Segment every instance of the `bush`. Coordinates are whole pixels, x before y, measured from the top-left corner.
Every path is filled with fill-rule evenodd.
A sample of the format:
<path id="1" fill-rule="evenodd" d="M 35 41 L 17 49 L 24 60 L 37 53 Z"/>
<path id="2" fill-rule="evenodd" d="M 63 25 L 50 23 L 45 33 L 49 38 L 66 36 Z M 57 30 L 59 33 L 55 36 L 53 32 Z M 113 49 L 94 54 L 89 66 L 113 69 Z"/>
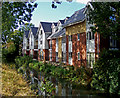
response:
<path id="1" fill-rule="evenodd" d="M 22 66 L 25 68 L 27 68 L 30 62 L 31 64 L 32 60 L 32 57 L 28 56 L 19 56 L 15 59 L 16 67 L 17 69 Z"/>
<path id="2" fill-rule="evenodd" d="M 93 79 L 91 83 L 91 86 L 96 89 L 103 90 L 108 93 L 119 93 L 120 91 L 120 54 L 119 56 L 120 52 L 120 51 L 109 51 L 105 50 L 100 54 L 100 58 L 99 59 L 94 66 L 93 70 L 94 74 L 93 75 Z"/>
<path id="3" fill-rule="evenodd" d="M 14 43 L 12 43 L 8 46 L 6 47 L 8 48 L 2 48 L 2 62 L 7 63 L 14 62 L 14 60 L 17 55 L 17 51 Z"/>

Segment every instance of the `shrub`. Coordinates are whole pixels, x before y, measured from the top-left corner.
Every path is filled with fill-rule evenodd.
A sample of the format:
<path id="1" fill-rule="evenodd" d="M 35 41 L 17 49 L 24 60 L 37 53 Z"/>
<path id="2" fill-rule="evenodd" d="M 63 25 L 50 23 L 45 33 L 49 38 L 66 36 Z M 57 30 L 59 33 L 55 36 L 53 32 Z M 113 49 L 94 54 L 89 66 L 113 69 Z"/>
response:
<path id="1" fill-rule="evenodd" d="M 15 59 L 16 67 L 17 68 L 18 68 L 22 66 L 25 68 L 27 68 L 30 62 L 31 64 L 32 60 L 32 57 L 28 56 L 19 56 Z"/>
<path id="2" fill-rule="evenodd" d="M 120 52 L 120 51 L 110 51 L 104 50 L 101 54 L 99 59 L 94 66 L 93 70 L 94 74 L 93 75 L 93 79 L 91 83 L 91 85 L 93 88 L 103 90 L 108 93 L 119 93 L 120 91 L 120 54 L 119 56 Z"/>

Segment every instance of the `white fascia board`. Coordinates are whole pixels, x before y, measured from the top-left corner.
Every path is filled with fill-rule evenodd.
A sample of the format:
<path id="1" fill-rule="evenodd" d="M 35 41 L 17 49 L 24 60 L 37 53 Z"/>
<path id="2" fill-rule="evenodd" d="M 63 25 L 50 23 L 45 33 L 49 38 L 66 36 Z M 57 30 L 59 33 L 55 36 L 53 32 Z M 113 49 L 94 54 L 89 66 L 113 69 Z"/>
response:
<path id="1" fill-rule="evenodd" d="M 31 29 L 31 27 L 28 34 L 28 39 L 30 37 Z"/>
<path id="2" fill-rule="evenodd" d="M 51 34 L 53 32 L 44 32 L 47 34 Z"/>

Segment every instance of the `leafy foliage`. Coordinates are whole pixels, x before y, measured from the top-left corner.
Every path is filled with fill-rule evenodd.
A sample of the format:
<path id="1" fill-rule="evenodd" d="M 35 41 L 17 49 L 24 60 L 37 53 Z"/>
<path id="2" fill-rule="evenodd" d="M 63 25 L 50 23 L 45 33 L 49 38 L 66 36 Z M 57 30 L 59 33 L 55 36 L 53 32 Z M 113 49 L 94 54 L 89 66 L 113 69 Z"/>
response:
<path id="1" fill-rule="evenodd" d="M 92 8 L 89 6 L 88 7 L 88 14 L 87 12 L 89 22 L 90 24 L 94 24 L 96 26 L 92 26 L 91 28 L 94 33 L 97 32 L 101 34 L 101 35 L 105 37 L 110 36 L 111 36 L 116 39 L 119 39 L 120 33 L 119 34 L 120 28 L 119 29 L 120 25 L 120 7 L 119 9 L 120 3 L 118 2 L 91 2 Z"/>
<path id="2" fill-rule="evenodd" d="M 51 96 L 53 91 L 55 91 L 55 87 L 54 87 L 53 83 L 52 83 L 46 79 L 43 80 L 45 81 L 41 81 L 41 86 L 38 86 L 42 92 L 46 92 L 47 94 L 45 95 L 50 96 Z"/>
<path id="3" fill-rule="evenodd" d="M 120 51 L 110 51 L 104 50 L 101 54 L 99 59 L 95 65 L 94 66 L 93 73 L 94 71 L 93 77 L 93 81 L 92 79 L 91 85 L 93 88 L 106 91 L 108 93 L 119 93 L 120 91 L 120 55 L 119 57 Z"/>
<path id="4" fill-rule="evenodd" d="M 7 46 L 4 46 L 8 48 L 3 48 L 2 51 L 2 61 L 5 63 L 10 62 L 14 62 L 14 60 L 16 56 L 16 51 L 17 51 L 14 43 L 12 42 L 9 43 L 5 45 Z"/>
<path id="5" fill-rule="evenodd" d="M 20 68 L 22 66 L 24 68 L 26 68 L 30 65 L 28 64 L 32 62 L 32 57 L 28 56 L 25 56 L 21 57 L 23 56 L 19 56 L 15 59 L 16 67 L 16 68 Z"/>
<path id="6" fill-rule="evenodd" d="M 31 19 L 32 14 L 31 14 L 37 6 L 37 3 L 33 4 L 29 2 L 3 2 L 2 5 L 2 42 L 5 43 L 10 39 L 11 39 L 11 33 L 15 30 L 13 29 L 17 29 L 19 25 L 24 24 L 24 21 L 28 21 L 28 23 Z"/>

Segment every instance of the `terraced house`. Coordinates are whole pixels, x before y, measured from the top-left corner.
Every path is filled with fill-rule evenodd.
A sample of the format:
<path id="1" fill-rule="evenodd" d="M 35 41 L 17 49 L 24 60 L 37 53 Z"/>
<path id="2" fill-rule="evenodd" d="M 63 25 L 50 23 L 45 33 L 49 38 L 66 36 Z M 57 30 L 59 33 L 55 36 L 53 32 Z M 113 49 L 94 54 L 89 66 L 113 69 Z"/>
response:
<path id="1" fill-rule="evenodd" d="M 38 37 L 37 41 L 38 39 L 38 60 L 49 60 L 49 46 L 47 38 L 52 34 L 52 27 L 51 29 L 52 23 L 46 22 L 40 22 L 38 29 L 37 35 Z"/>
<path id="2" fill-rule="evenodd" d="M 34 59 L 34 44 L 36 36 L 36 35 L 38 28 L 36 27 L 31 27 L 30 30 L 25 32 L 23 36 L 24 36 L 23 39 L 23 53 L 28 55 L 32 55 Z"/>
<path id="3" fill-rule="evenodd" d="M 40 22 L 40 24 L 38 28 L 34 27 L 29 30 L 31 31 L 27 31 L 24 33 L 23 40 L 23 54 L 33 55 L 33 58 L 40 60 L 44 60 L 54 62 L 60 62 L 64 63 L 68 65 L 72 65 L 80 67 L 82 65 L 86 66 L 90 68 L 93 68 L 93 65 L 95 62 L 99 57 L 99 53 L 104 49 L 116 50 L 120 49 L 120 42 L 117 41 L 112 38 L 113 37 L 104 38 L 97 32 L 95 33 L 91 32 L 90 26 L 95 26 L 92 24 L 88 24 L 88 18 L 86 14 L 88 13 L 87 8 L 88 10 L 88 4 L 86 7 L 75 12 L 71 17 L 67 17 L 63 20 L 59 20 L 58 22 L 54 22 L 50 23 L 46 22 Z"/>
<path id="4" fill-rule="evenodd" d="M 61 61 L 65 63 L 66 61 L 66 44 L 65 46 L 66 42 L 65 39 L 66 41 L 65 34 L 65 30 L 62 26 L 64 23 L 68 18 L 67 16 L 64 20 L 60 20 L 56 23 L 53 23 L 52 27 L 52 31 L 53 31 L 51 35 L 51 36 L 48 37 L 50 49 L 49 47 L 50 50 L 49 53 L 50 51 L 49 55 L 50 59 L 48 60 L 55 62 L 61 62 Z"/>

